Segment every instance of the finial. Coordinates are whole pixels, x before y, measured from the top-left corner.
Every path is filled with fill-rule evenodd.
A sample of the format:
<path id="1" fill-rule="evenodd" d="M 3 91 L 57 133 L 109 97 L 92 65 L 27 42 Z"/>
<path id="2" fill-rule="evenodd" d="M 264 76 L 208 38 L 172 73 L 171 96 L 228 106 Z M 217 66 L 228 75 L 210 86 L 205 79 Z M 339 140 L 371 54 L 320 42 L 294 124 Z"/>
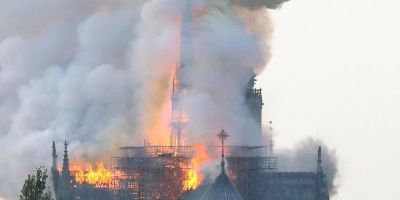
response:
<path id="1" fill-rule="evenodd" d="M 56 152 L 55 142 L 53 140 L 52 145 L 52 153 L 53 157 L 57 157 Z"/>
<path id="2" fill-rule="evenodd" d="M 321 156 L 322 153 L 321 152 L 322 150 L 320 145 L 318 148 L 318 165 L 321 165 L 322 161 L 322 154 Z"/>
<path id="3" fill-rule="evenodd" d="M 222 171 L 225 171 L 225 167 L 224 154 L 224 140 L 229 137 L 229 136 L 224 129 L 222 129 L 217 136 L 221 141 L 222 154 L 221 157 L 221 165 Z"/>
<path id="4" fill-rule="evenodd" d="M 64 153 L 66 154 L 68 151 L 68 144 L 66 140 L 65 139 L 64 146 Z"/>
<path id="5" fill-rule="evenodd" d="M 320 174 L 318 173 L 323 173 L 322 170 L 323 172 L 322 165 L 322 147 L 320 146 L 318 146 L 318 151 L 317 166 L 317 173 Z"/>

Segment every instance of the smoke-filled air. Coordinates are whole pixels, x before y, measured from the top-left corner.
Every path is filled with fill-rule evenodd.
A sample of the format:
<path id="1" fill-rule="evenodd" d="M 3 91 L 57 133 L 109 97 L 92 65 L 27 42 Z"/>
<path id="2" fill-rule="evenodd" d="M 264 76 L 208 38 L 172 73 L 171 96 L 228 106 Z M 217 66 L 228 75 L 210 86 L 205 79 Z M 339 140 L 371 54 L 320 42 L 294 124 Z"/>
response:
<path id="1" fill-rule="evenodd" d="M 189 144 L 204 142 L 212 143 L 216 140 L 215 134 L 224 127 L 231 134 L 230 143 L 239 145 L 260 144 L 264 142 L 247 135 L 253 122 L 244 106 L 244 93 L 251 77 L 262 72 L 270 59 L 270 41 L 273 27 L 266 8 L 278 8 L 285 0 L 192 0 L 191 21 L 181 20 L 185 3 L 181 0 L 85 0 L 30 0 L 24 1 L 2 0 L 0 4 L 0 146 L 2 150 L 0 157 L 0 198 L 17 199 L 24 177 L 37 166 L 44 165 L 49 168 L 51 161 L 51 142 L 55 140 L 57 148 L 61 150 L 63 141 L 68 140 L 71 160 L 85 160 L 89 162 L 101 159 L 107 160 L 117 147 L 127 145 L 141 145 L 145 141 L 152 144 L 167 145 L 169 141 L 172 80 L 179 60 L 189 60 L 181 76 L 182 82 L 188 86 L 183 103 L 190 118 L 187 129 L 191 136 L 186 139 Z M 291 159 L 287 150 L 284 163 Z M 186 45 L 185 39 L 189 34 L 191 39 Z M 181 48 L 186 48 L 186 56 L 181 53 Z M 191 28 L 186 32 L 181 29 L 186 26 Z"/>

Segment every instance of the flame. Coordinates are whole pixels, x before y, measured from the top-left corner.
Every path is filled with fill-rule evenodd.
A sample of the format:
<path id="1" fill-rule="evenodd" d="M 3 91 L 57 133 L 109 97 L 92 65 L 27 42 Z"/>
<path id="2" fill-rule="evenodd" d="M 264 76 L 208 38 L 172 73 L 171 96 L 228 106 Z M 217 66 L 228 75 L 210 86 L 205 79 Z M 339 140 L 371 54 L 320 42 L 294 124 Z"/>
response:
<path id="1" fill-rule="evenodd" d="M 144 105 L 146 112 L 145 118 L 142 122 L 142 126 L 144 131 L 145 138 L 151 143 L 161 145 L 169 145 L 170 136 L 171 110 L 171 102 L 170 93 L 172 90 L 172 82 L 175 72 L 176 68 L 176 64 L 171 64 L 173 65 L 168 66 L 164 75 L 157 80 L 150 83 L 149 94 L 152 98 L 147 101 L 146 105 Z"/>
<path id="2" fill-rule="evenodd" d="M 188 180 L 186 185 L 187 189 L 196 189 L 199 184 L 199 182 L 198 175 L 195 169 L 190 169 L 187 174 Z"/>
<path id="3" fill-rule="evenodd" d="M 70 171 L 71 171 L 73 176 L 74 176 L 77 183 L 86 183 L 94 186 L 95 187 L 107 187 L 110 185 L 112 176 L 112 172 L 107 169 L 103 163 L 104 162 L 97 162 L 95 168 L 93 168 L 91 164 L 87 163 L 83 168 L 79 165 L 72 163 L 71 163 L 70 167 Z"/>
<path id="4" fill-rule="evenodd" d="M 202 168 L 205 164 L 211 160 L 207 152 L 206 146 L 202 144 L 198 144 L 194 146 L 195 155 L 192 160 L 193 169 L 188 171 L 188 179 L 189 177 L 188 184 L 189 188 L 194 189 L 203 182 L 204 178 L 203 174 L 202 173 Z"/>

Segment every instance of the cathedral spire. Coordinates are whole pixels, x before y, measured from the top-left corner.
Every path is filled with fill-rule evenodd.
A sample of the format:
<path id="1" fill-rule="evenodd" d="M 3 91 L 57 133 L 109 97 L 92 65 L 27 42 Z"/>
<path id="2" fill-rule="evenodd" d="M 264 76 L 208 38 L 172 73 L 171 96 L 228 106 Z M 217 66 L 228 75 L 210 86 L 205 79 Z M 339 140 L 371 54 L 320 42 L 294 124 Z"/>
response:
<path id="1" fill-rule="evenodd" d="M 172 85 L 172 92 L 171 99 L 172 105 L 171 128 L 170 142 L 170 146 L 181 146 L 185 145 L 185 141 L 186 133 L 185 128 L 188 122 L 188 116 L 186 111 L 184 107 L 181 102 L 184 96 L 185 92 L 184 92 L 187 87 L 187 81 L 185 81 L 182 74 L 184 70 L 184 68 L 192 65 L 192 40 L 191 36 L 192 10 L 192 5 L 190 0 L 183 1 L 181 15 L 180 47 L 176 70 L 173 78 Z"/>
<path id="2" fill-rule="evenodd" d="M 221 169 L 223 173 L 225 170 L 225 164 L 224 157 L 225 159 L 224 146 L 224 140 L 229 137 L 229 136 L 224 129 L 222 129 L 217 136 L 221 141 Z"/>
<path id="3" fill-rule="evenodd" d="M 57 168 L 57 155 L 56 150 L 55 143 L 53 140 L 52 145 L 52 167 L 55 171 Z"/>
<path id="4" fill-rule="evenodd" d="M 322 149 L 320 145 L 318 148 L 317 168 L 317 194 L 318 200 L 329 200 L 329 192 L 326 180 L 326 176 L 323 170 L 322 165 Z"/>
<path id="5" fill-rule="evenodd" d="M 318 172 L 322 171 L 322 157 L 321 153 L 322 155 L 321 150 L 322 152 L 321 147 L 320 145 L 318 148 L 318 154 L 317 165 L 318 169 L 317 167 Z"/>
<path id="6" fill-rule="evenodd" d="M 217 137 L 221 140 L 221 160 L 221 172 L 216 178 L 212 184 L 201 197 L 200 200 L 244 200 L 240 193 L 233 183 L 231 181 L 225 172 L 224 166 L 225 164 L 224 158 L 225 154 L 224 149 L 225 148 L 224 144 L 224 140 L 230 136 L 224 131 L 226 130 L 222 130 L 218 133 Z"/>
<path id="7" fill-rule="evenodd" d="M 66 140 L 64 143 L 64 154 L 63 161 L 62 174 L 63 178 L 69 178 L 70 176 L 69 161 L 68 154 L 68 150 L 67 148 L 68 144 Z"/>
<path id="8" fill-rule="evenodd" d="M 66 200 L 72 200 L 76 199 L 74 195 L 73 181 L 73 177 L 71 175 L 69 166 L 68 149 L 68 144 L 66 140 L 64 143 L 64 151 L 63 162 L 61 178 L 60 183 L 61 181 L 60 186 L 59 199 Z"/>

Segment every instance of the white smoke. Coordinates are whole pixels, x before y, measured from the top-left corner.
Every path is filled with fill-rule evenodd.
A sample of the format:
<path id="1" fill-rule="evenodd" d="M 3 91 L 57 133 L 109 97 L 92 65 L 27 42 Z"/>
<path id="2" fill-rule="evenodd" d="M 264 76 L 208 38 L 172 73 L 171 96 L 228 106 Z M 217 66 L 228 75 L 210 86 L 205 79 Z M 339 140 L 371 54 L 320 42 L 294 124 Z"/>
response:
<path id="1" fill-rule="evenodd" d="M 209 1 L 194 19 L 192 23 L 192 33 L 194 53 L 192 66 L 188 66 L 184 72 L 185 82 L 189 87 L 185 102 L 191 122 L 188 127 L 190 134 L 197 136 L 196 141 L 215 140 L 215 134 L 224 127 L 232 135 L 232 144 L 259 144 L 259 138 L 251 137 L 251 133 L 258 132 L 253 128 L 257 127 L 246 106 L 244 96 L 246 88 L 253 73 L 261 71 L 267 63 L 270 57 L 269 46 L 269 39 L 272 29 L 266 10 L 262 8 L 256 11 L 251 11 L 247 8 L 234 6 L 223 1 Z M 255 23 L 249 18 L 257 18 L 261 23 Z M 200 6 L 194 5 L 195 8 Z"/>
<path id="2" fill-rule="evenodd" d="M 316 172 L 317 168 L 317 164 L 318 146 L 322 146 L 322 167 L 326 176 L 327 185 L 330 193 L 332 195 L 336 194 L 338 186 L 336 178 L 338 173 L 338 160 L 335 149 L 331 149 L 327 147 L 319 141 L 318 142 L 310 138 L 308 138 L 297 143 L 293 149 L 279 149 L 276 151 L 276 155 L 278 158 L 278 167 L 280 171 L 309 172 Z"/>
<path id="3" fill-rule="evenodd" d="M 36 166 L 50 163 L 50 147 L 52 139 L 57 141 L 59 150 L 64 139 L 69 140 L 75 156 L 100 154 L 106 150 L 133 140 L 136 136 L 131 134 L 134 129 L 136 116 L 133 80 L 134 76 L 130 71 L 128 59 L 130 44 L 134 39 L 135 24 L 139 20 L 140 8 L 144 1 L 92 1 L 70 1 L 32 0 L 23 2 L 11 1 L 1 1 L 0 11 L 0 145 L 3 150 L 0 156 L 0 178 L 0 194 L 8 199 L 16 199 L 25 177 Z"/>
<path id="4" fill-rule="evenodd" d="M 183 4 L 181 0 L 91 0 L 87 1 L 73 0 L 35 0 L 19 1 L 5 0 L 0 2 L 0 145 L 4 151 L 0 154 L 0 194 L 8 199 L 16 199 L 25 177 L 36 166 L 50 164 L 51 141 L 55 139 L 60 157 L 63 139 L 69 140 L 72 159 L 93 159 L 108 156 L 112 150 L 120 145 L 141 144 L 146 136 L 145 132 L 159 116 L 155 116 L 169 97 L 169 76 L 178 59 L 180 26 L 179 21 Z M 191 86 L 185 101 L 191 120 L 188 129 L 196 136 L 191 139 L 200 139 L 222 128 L 227 128 L 232 134 L 235 142 L 252 143 L 255 139 L 247 136 L 252 122 L 245 108 L 243 93 L 253 72 L 261 72 L 269 59 L 269 40 L 271 32 L 271 25 L 265 6 L 265 1 L 256 1 L 252 4 L 242 4 L 238 1 L 232 4 L 217 0 L 194 0 L 193 33 L 194 63 L 185 70 L 185 80 Z"/>

